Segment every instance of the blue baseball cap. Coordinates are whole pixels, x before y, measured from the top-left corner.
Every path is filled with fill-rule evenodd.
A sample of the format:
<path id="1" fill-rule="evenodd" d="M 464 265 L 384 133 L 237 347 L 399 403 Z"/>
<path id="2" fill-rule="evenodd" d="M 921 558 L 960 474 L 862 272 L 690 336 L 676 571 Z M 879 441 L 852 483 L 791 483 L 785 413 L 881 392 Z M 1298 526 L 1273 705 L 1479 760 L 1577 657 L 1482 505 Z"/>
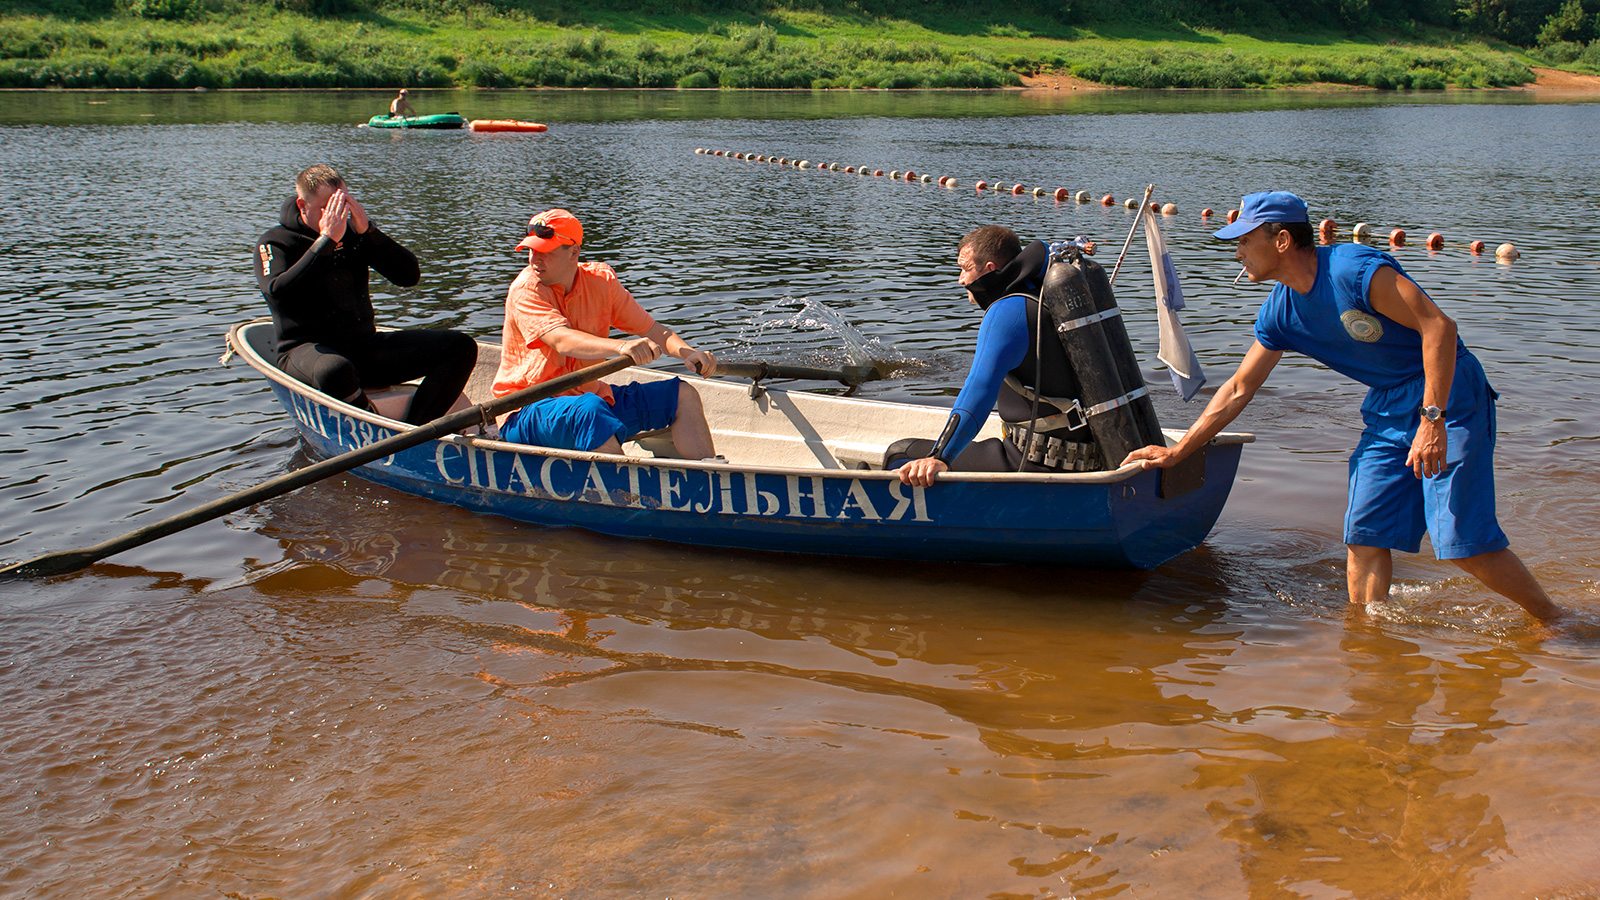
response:
<path id="1" fill-rule="evenodd" d="M 1242 198 L 1238 220 L 1213 233 L 1215 238 L 1226 240 L 1235 240 L 1266 223 L 1309 223 L 1309 217 L 1306 203 L 1295 194 L 1283 191 L 1268 191 L 1250 194 Z"/>

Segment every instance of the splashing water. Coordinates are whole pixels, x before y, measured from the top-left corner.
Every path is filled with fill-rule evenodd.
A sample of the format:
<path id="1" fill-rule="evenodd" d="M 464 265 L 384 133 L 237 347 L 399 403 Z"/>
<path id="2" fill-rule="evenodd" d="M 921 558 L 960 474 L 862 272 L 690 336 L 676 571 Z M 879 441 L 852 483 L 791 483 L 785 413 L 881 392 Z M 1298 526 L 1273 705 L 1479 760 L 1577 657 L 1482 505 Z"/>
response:
<path id="1" fill-rule="evenodd" d="M 763 356 L 770 362 L 779 361 L 826 367 L 845 365 L 872 367 L 885 377 L 892 372 L 923 367 L 919 361 L 908 356 L 880 337 L 868 337 L 836 311 L 823 303 L 805 298 L 784 297 L 760 309 L 750 323 L 740 328 L 733 349 L 740 355 Z"/>

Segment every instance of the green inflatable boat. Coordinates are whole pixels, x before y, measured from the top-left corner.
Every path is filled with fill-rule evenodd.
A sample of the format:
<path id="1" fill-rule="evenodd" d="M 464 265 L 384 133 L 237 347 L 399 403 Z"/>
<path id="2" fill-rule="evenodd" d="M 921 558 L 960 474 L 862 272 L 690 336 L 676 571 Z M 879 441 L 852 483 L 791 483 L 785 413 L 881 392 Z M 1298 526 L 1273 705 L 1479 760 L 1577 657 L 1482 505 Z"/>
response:
<path id="1" fill-rule="evenodd" d="M 384 114 L 373 116 L 367 123 L 368 127 L 381 128 L 436 129 L 460 129 L 465 127 L 467 121 L 457 113 L 407 117 Z"/>

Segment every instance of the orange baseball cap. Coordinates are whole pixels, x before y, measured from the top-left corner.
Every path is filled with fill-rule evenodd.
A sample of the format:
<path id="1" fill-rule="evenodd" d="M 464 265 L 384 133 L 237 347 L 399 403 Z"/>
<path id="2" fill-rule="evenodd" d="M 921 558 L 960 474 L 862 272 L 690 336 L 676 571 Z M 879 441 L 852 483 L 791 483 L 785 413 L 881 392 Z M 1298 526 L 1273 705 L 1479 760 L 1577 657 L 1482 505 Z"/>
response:
<path id="1" fill-rule="evenodd" d="M 516 250 L 530 249 L 541 253 L 550 251 L 562 246 L 582 245 L 583 230 L 579 220 L 565 209 L 553 209 L 536 215 L 530 219 L 527 237 L 517 245 Z"/>

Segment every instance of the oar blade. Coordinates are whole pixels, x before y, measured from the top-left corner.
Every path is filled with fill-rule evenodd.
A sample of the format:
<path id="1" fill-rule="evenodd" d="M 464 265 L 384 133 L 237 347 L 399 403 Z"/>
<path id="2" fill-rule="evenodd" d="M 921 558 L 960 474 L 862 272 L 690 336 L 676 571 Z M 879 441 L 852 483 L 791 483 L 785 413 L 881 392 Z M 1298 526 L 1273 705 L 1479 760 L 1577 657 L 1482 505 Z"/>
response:
<path id="1" fill-rule="evenodd" d="M 87 567 L 102 558 L 103 554 L 86 549 L 55 552 L 0 568 L 0 581 L 41 578 L 73 573 Z"/>

